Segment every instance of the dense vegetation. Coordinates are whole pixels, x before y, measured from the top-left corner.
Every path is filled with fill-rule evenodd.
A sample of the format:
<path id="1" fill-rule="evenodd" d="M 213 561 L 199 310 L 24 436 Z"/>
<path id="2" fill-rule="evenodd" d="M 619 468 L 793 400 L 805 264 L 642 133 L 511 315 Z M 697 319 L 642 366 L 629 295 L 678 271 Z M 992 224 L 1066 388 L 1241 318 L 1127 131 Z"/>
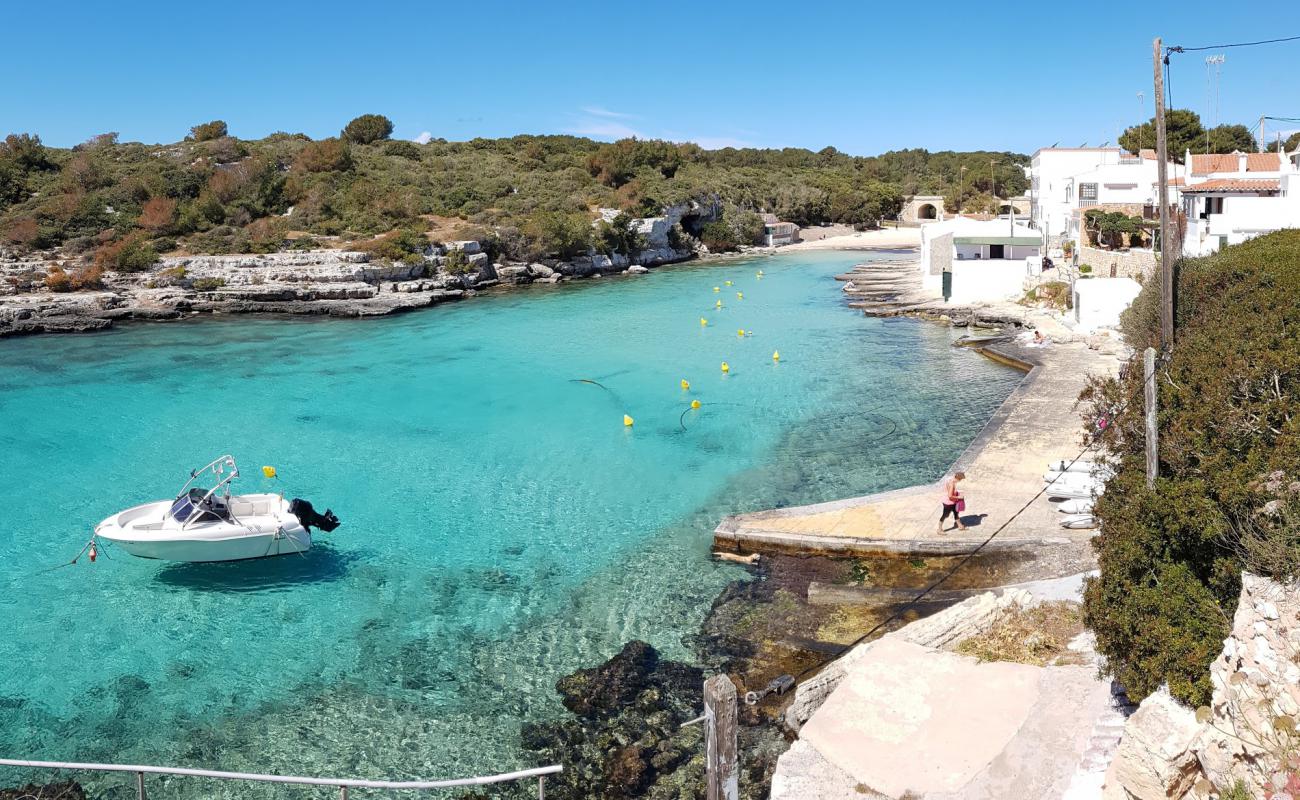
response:
<path id="1" fill-rule="evenodd" d="M 1242 567 L 1273 577 L 1295 577 L 1300 561 L 1300 350 L 1300 231 L 1282 231 L 1227 249 L 1211 257 L 1179 261 L 1176 300 L 1176 344 L 1168 361 L 1158 368 L 1160 469 L 1154 492 L 1145 488 L 1142 366 L 1139 354 L 1119 380 L 1097 381 L 1085 394 L 1095 407 L 1090 428 L 1119 458 L 1119 469 L 1095 507 L 1103 528 L 1095 541 L 1102 573 L 1086 587 L 1085 614 L 1115 675 L 1137 700 L 1167 682 L 1174 695 L 1197 706 L 1210 696 L 1209 665 L 1220 650 L 1238 599 Z M 1139 351 L 1158 339 L 1159 281 L 1149 281 L 1123 320 L 1125 336 Z"/>
<path id="2" fill-rule="evenodd" d="M 325 235 L 351 241 L 399 231 L 493 238 L 505 256 L 524 258 L 629 245 L 619 232 L 592 226 L 597 207 L 619 208 L 632 217 L 657 215 L 668 205 L 699 198 L 723 210 L 708 236 L 720 249 L 753 242 L 762 231 L 756 212 L 768 212 L 801 225 L 837 222 L 863 227 L 897 215 L 905 193 L 947 193 L 957 186 L 970 193 L 1015 194 L 1025 191 L 1024 156 L 1009 153 L 900 151 L 866 159 L 835 151 L 732 149 L 706 151 L 695 145 L 629 139 L 607 144 L 573 136 L 532 136 L 423 144 L 389 140 L 393 124 L 381 115 L 367 114 L 350 121 L 336 137 L 313 141 L 301 134 L 277 133 L 256 141 L 234 138 L 220 119 L 195 125 L 184 141 L 164 146 L 119 142 L 116 134 L 104 134 L 70 149 L 45 147 L 36 135 L 11 134 L 0 145 L 0 244 L 36 249 L 63 248 L 69 255 L 92 254 L 127 241 L 128 261 L 148 251 L 263 252 Z M 446 231 L 448 220 L 461 224 L 461 231 Z"/>
<path id="3" fill-rule="evenodd" d="M 1256 141 L 1250 129 L 1241 124 L 1223 124 L 1207 130 L 1203 125 L 1199 115 L 1189 109 L 1170 109 L 1166 114 L 1167 151 L 1170 159 L 1182 164 L 1188 151 L 1194 154 L 1214 153 L 1253 152 L 1256 148 Z M 1145 122 L 1128 128 L 1118 139 L 1118 143 L 1122 148 L 1135 153 L 1142 149 L 1154 149 L 1156 145 L 1155 122 L 1153 118 Z"/>

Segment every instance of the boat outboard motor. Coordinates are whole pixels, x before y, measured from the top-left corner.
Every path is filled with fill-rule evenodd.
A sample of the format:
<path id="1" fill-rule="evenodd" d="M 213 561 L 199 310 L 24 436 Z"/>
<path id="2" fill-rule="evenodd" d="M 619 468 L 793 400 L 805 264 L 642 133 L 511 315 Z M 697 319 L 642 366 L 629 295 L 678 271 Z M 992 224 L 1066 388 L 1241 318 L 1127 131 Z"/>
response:
<path id="1" fill-rule="evenodd" d="M 322 514 L 316 512 L 309 501 L 294 497 L 289 506 L 289 512 L 298 518 L 303 527 L 309 531 L 314 527 L 324 532 L 332 532 L 341 524 L 340 520 L 328 509 Z"/>

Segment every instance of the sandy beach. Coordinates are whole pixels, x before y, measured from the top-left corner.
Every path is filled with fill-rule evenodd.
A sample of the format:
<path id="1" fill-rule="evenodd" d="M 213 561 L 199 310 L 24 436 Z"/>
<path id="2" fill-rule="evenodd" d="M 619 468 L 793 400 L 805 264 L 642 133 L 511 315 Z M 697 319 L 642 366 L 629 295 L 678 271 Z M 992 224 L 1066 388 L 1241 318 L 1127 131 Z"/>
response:
<path id="1" fill-rule="evenodd" d="M 873 231 L 855 232 L 848 228 L 844 228 L 844 234 L 833 230 L 825 230 L 826 236 L 816 239 L 810 238 L 825 229 L 809 228 L 801 233 L 804 241 L 781 248 L 782 252 L 800 250 L 855 250 L 889 248 L 920 247 L 920 228 L 887 228 Z"/>

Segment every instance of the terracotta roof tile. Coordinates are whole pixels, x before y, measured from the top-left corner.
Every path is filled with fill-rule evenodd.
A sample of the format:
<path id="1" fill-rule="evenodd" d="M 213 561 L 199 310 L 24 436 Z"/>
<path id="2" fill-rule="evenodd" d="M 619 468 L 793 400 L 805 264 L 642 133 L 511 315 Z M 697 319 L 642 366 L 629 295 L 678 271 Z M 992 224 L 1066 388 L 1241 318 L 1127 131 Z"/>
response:
<path id="1" fill-rule="evenodd" d="M 1183 193 L 1220 192 L 1255 192 L 1278 191 L 1280 182 L 1275 179 L 1213 179 L 1189 186 L 1183 189 Z"/>
<path id="2" fill-rule="evenodd" d="M 1258 171 L 1279 171 L 1281 164 L 1281 158 L 1278 153 L 1272 152 L 1266 152 L 1264 153 L 1253 153 L 1247 154 L 1247 171 L 1255 172 Z"/>
<path id="3" fill-rule="evenodd" d="M 1234 172 L 1239 171 L 1240 163 L 1238 156 L 1234 154 L 1192 154 L 1191 175 L 1205 175 L 1213 173 Z"/>
<path id="4" fill-rule="evenodd" d="M 1157 152 L 1155 149 L 1145 148 L 1139 151 L 1139 156 L 1144 159 L 1153 160 L 1157 159 Z"/>

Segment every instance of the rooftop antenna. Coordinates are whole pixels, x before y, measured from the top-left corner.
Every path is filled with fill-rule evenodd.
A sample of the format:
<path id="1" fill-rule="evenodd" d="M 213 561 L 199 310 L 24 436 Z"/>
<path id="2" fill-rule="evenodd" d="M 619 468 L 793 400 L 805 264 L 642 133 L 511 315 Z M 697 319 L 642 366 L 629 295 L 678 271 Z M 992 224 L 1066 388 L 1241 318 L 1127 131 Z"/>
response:
<path id="1" fill-rule="evenodd" d="M 1227 58 L 1224 54 L 1209 55 L 1205 59 L 1207 71 L 1207 117 L 1211 117 L 1213 121 L 1213 126 L 1207 125 L 1206 130 L 1207 143 L 1206 148 L 1207 153 L 1211 152 L 1210 139 L 1211 127 L 1217 127 L 1219 123 L 1219 89 L 1222 65 Z"/>
<path id="2" fill-rule="evenodd" d="M 1142 139 L 1144 125 L 1140 121 L 1137 126 L 1139 141 L 1139 146 L 1138 151 L 1139 155 L 1144 148 L 1143 137 Z M 1144 92 L 1139 90 L 1136 94 L 1140 109 L 1144 109 Z"/>

